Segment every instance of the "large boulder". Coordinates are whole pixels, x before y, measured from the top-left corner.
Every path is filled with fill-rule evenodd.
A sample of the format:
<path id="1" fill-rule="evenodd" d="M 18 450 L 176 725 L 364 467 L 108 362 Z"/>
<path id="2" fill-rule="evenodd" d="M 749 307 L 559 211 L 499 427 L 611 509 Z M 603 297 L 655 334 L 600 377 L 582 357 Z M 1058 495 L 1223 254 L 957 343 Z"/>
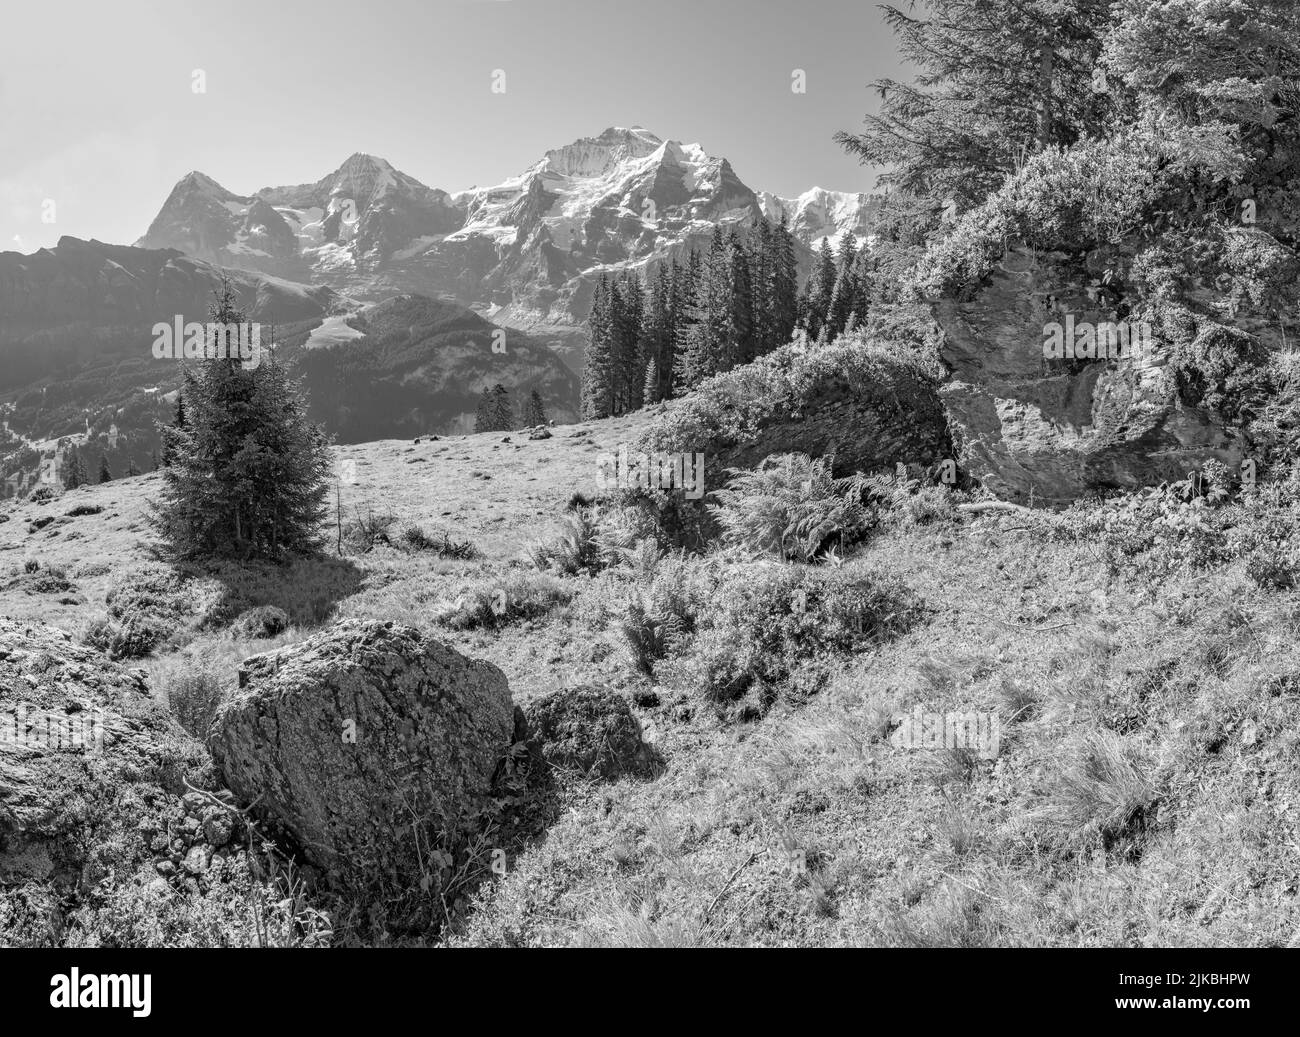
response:
<path id="1" fill-rule="evenodd" d="M 762 358 L 709 379 L 690 394 L 665 403 L 654 423 L 633 446 L 630 452 L 704 454 L 706 493 L 725 487 L 731 468 L 752 469 L 770 455 L 795 452 L 817 457 L 833 455 L 835 475 L 891 470 L 898 464 L 926 468 L 950 456 L 951 445 L 944 410 L 937 395 L 934 373 L 914 357 L 891 352 L 848 336 L 828 346 L 786 345 Z"/>
<path id="2" fill-rule="evenodd" d="M 185 733 L 147 691 L 143 671 L 126 671 L 95 650 L 75 642 L 66 632 L 39 624 L 0 619 L 0 883 L 34 881 L 85 890 L 110 873 L 122 875 L 151 864 L 149 837 L 186 792 L 186 781 L 209 788 L 213 768 L 202 747 Z"/>
<path id="3" fill-rule="evenodd" d="M 488 796 L 494 771 L 514 736 L 514 712 L 507 680 L 498 667 L 466 657 L 417 630 L 391 623 L 346 621 L 301 643 L 245 660 L 239 672 L 237 692 L 223 705 L 214 723 L 210 748 L 229 788 L 262 819 L 287 836 L 337 887 L 384 885 L 407 890 L 429 875 L 430 854 L 444 836 L 452 836 Z"/>
<path id="4" fill-rule="evenodd" d="M 1191 404 L 1180 393 L 1174 367 L 1178 354 L 1166 327 L 1153 327 L 1153 346 L 1124 359 L 1044 359 L 1045 326 L 1072 318 L 1075 326 L 1123 321 L 1122 311 L 1095 284 L 1115 257 L 1087 256 L 1082 267 L 1064 255 L 1011 248 L 975 292 L 935 299 L 930 309 L 945 334 L 941 354 L 952 375 L 939 391 L 963 470 L 1004 499 L 1062 505 L 1090 493 L 1113 489 L 1132 489 L 1183 478 L 1213 458 L 1235 469 L 1244 456 L 1241 435 L 1210 408 Z"/>
<path id="5" fill-rule="evenodd" d="M 586 685 L 556 691 L 530 703 L 524 712 L 530 738 L 534 740 L 547 763 L 563 770 L 574 770 L 584 776 L 609 780 L 624 776 L 651 776 L 662 768 L 662 760 L 652 746 L 644 740 L 641 727 L 625 698 L 612 690 L 594 685 Z"/>

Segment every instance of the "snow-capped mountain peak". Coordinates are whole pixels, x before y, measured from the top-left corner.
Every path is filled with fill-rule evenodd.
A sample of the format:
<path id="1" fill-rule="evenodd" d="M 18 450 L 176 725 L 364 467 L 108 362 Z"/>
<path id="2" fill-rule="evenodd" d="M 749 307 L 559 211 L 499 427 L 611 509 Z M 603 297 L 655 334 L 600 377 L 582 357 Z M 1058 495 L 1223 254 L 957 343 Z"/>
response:
<path id="1" fill-rule="evenodd" d="M 594 282 L 603 273 L 649 266 L 706 245 L 715 225 L 724 224 L 745 234 L 758 215 L 787 219 L 805 265 L 822 240 L 850 233 L 865 238 L 870 196 L 814 188 L 792 199 L 752 191 L 724 158 L 710 155 L 701 144 L 662 138 L 642 126 L 614 126 L 546 152 L 520 173 L 492 186 L 471 188 L 453 195 L 422 184 L 379 157 L 358 151 L 316 183 L 264 188 L 247 197 L 235 195 L 199 171 L 189 174 L 177 184 L 140 245 L 176 248 L 211 262 L 331 285 L 363 299 L 380 299 L 396 292 L 438 293 L 491 312 L 498 321 L 570 334 L 585 320 Z"/>

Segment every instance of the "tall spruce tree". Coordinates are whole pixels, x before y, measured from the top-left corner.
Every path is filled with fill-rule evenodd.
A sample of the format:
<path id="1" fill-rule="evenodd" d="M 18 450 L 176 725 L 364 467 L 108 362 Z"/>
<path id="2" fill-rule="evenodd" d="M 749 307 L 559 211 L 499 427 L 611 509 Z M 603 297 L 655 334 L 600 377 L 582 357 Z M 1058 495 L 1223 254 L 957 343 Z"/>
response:
<path id="1" fill-rule="evenodd" d="M 660 262 L 649 296 L 644 319 L 645 368 L 646 372 L 643 382 L 643 403 L 654 403 L 666 398 L 671 390 L 659 372 L 671 371 L 674 349 L 673 306 L 673 288 L 669 266 Z"/>
<path id="2" fill-rule="evenodd" d="M 89 482 L 83 461 L 78 450 L 74 447 L 70 452 L 68 458 L 64 463 L 62 469 L 62 479 L 65 489 L 75 489 Z"/>
<path id="3" fill-rule="evenodd" d="M 754 304 L 750 254 L 743 239 L 733 226 L 727 240 L 728 268 L 727 285 L 728 297 L 728 309 L 727 336 L 723 346 L 721 369 L 726 370 L 751 361 L 757 353 L 754 343 Z"/>
<path id="4" fill-rule="evenodd" d="M 490 431 L 514 431 L 514 418 L 513 409 L 509 392 L 502 383 L 497 383 L 492 387 L 489 413 Z"/>
<path id="5" fill-rule="evenodd" d="M 827 326 L 827 340 L 833 340 L 844 331 L 854 310 L 858 295 L 855 239 L 852 233 L 845 232 L 836 253 L 836 274 L 825 318 Z"/>
<path id="6" fill-rule="evenodd" d="M 98 481 L 101 484 L 112 481 L 113 477 L 106 454 L 102 454 L 99 460 Z"/>
<path id="7" fill-rule="evenodd" d="M 485 386 L 481 393 L 477 404 L 474 429 L 475 433 L 481 433 L 493 431 L 492 422 L 493 401 L 490 388 Z"/>
<path id="8" fill-rule="evenodd" d="M 675 306 L 677 313 L 675 332 L 675 352 L 673 374 L 675 390 L 689 390 L 703 378 L 706 366 L 701 326 L 703 318 L 702 261 L 699 251 L 692 249 L 682 275 L 675 283 Z"/>
<path id="9" fill-rule="evenodd" d="M 530 393 L 524 406 L 523 423 L 525 429 L 547 424 L 547 420 L 542 399 L 538 391 L 534 389 Z"/>
<path id="10" fill-rule="evenodd" d="M 596 285 L 589 319 L 590 339 L 586 353 L 581 392 L 581 412 L 584 420 L 608 417 L 613 413 L 613 374 L 611 297 L 608 277 L 602 274 Z"/>
<path id="11" fill-rule="evenodd" d="M 324 430 L 306 421 L 304 404 L 273 349 L 265 350 L 256 367 L 248 368 L 238 359 L 202 359 L 189 369 L 183 390 L 186 425 L 159 428 L 171 463 L 163 467 L 163 486 L 153 514 L 154 524 L 174 555 L 187 558 L 224 556 L 277 558 L 312 552 L 319 546 L 332 460 Z M 209 312 L 209 322 L 221 324 L 244 323 L 231 284 L 224 279 Z"/>
<path id="12" fill-rule="evenodd" d="M 798 299 L 799 291 L 797 254 L 793 235 L 789 229 L 787 217 L 784 212 L 773 234 L 772 307 L 774 345 L 779 346 L 791 341 L 799 316 Z"/>

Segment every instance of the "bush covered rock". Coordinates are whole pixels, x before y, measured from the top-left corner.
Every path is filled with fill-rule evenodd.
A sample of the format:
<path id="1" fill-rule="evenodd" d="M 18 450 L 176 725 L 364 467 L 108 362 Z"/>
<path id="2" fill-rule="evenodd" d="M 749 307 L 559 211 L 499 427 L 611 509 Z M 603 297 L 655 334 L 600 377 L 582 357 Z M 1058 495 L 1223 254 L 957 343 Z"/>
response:
<path id="1" fill-rule="evenodd" d="M 199 744 L 188 737 L 147 692 L 141 671 L 125 672 L 97 652 L 76 643 L 67 633 L 46 626 L 0 619 L 0 882 L 25 881 L 50 882 L 67 890 L 85 892 L 109 874 L 126 875 L 150 861 L 149 839 L 140 833 L 158 828 L 158 818 L 186 792 L 185 782 L 211 784 L 211 765 Z"/>

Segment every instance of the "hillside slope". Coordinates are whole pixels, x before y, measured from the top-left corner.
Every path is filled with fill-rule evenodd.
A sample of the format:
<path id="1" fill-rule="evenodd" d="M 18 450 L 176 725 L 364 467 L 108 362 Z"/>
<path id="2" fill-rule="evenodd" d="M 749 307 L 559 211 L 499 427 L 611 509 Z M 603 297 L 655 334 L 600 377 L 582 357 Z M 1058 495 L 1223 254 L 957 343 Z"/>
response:
<path id="1" fill-rule="evenodd" d="M 390 546 L 279 570 L 228 566 L 187 576 L 188 605 L 176 613 L 171 640 L 145 661 L 155 697 L 180 696 L 195 673 L 230 682 L 240 659 L 345 617 L 394 620 L 433 630 L 460 651 L 501 666 L 519 703 L 561 687 L 594 682 L 623 692 L 669 767 L 658 779 L 569 785 L 563 813 L 542 840 L 511 861 L 506 877 L 484 888 L 449 940 L 475 945 L 1294 945 L 1300 926 L 1292 842 L 1300 812 L 1300 776 L 1294 763 L 1300 712 L 1296 591 L 1262 590 L 1236 562 L 1162 575 L 1111 563 L 1085 512 L 1060 519 L 938 510 L 923 525 L 901 513 L 838 567 L 690 562 L 690 580 L 723 577 L 704 605 L 719 617 L 747 607 L 736 595 L 782 571 L 906 586 L 921 606 L 912 626 L 848 652 L 808 658 L 769 709 L 748 718 L 719 708 L 666 666 L 651 680 L 631 663 L 620 623 L 651 577 L 630 562 L 586 576 L 537 573 L 519 557 L 524 545 L 548 537 L 574 492 L 596 492 L 596 459 L 645 434 L 650 413 L 626 419 L 558 428 L 544 441 L 485 435 L 362 444 L 339 449 L 343 515 L 381 513 L 475 544 L 482 556 L 466 561 Z M 18 503 L 0 526 L 0 615 L 45 619 L 80 634 L 105 610 L 108 592 L 134 571 L 154 569 L 144 513 L 156 476 L 73 491 L 47 504 Z M 996 758 L 898 744 L 899 716 L 917 710 L 998 716 L 1002 734 Z M 213 601 L 284 607 L 293 626 L 270 642 L 233 639 Z M 511 603 L 500 622 L 461 624 L 457 600 L 489 600 L 500 590 Z M 84 940 L 110 917 L 98 908 L 82 915 L 68 939 Z M 661 560 L 657 578 L 677 571 Z"/>

